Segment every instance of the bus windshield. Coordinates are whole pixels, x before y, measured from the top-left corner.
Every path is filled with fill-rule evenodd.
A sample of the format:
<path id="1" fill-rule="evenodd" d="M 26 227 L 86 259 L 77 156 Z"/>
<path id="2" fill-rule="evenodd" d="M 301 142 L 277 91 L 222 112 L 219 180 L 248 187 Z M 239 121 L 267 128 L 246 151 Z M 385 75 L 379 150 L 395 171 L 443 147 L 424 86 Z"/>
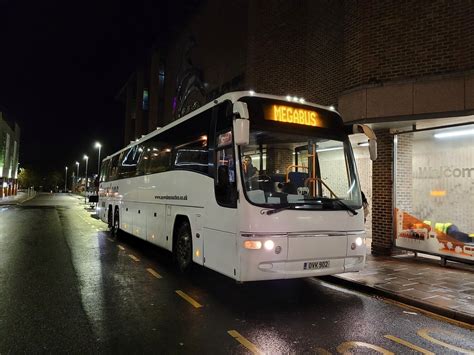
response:
<path id="1" fill-rule="evenodd" d="M 347 136 L 342 136 L 338 139 L 316 136 L 305 136 L 301 134 L 284 133 L 277 130 L 263 130 L 251 129 L 249 145 L 240 148 L 240 154 L 242 181 L 246 197 L 251 204 L 273 208 L 285 207 L 299 209 L 356 209 L 361 207 L 361 196 L 351 147 Z"/>

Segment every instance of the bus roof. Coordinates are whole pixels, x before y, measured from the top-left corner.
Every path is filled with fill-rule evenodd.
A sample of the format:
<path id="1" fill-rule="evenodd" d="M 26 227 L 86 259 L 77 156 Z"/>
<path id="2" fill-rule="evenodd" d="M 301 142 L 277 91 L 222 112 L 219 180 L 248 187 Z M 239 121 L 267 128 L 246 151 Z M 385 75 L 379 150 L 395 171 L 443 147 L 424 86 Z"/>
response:
<path id="1" fill-rule="evenodd" d="M 216 105 L 225 101 L 231 101 L 233 104 L 243 97 L 256 97 L 293 102 L 330 111 L 335 112 L 340 116 L 338 112 L 330 106 L 325 106 L 305 101 L 304 99 L 291 96 L 281 96 L 257 93 L 253 91 L 238 91 L 236 92 L 229 92 L 213 100 L 199 108 L 172 122 L 171 122 L 163 127 L 157 127 L 157 129 L 132 142 L 118 151 L 104 158 L 102 161 L 105 161 L 133 146 L 141 143 L 183 122 L 184 122 L 198 114 L 205 111 L 210 108 L 214 107 Z"/>

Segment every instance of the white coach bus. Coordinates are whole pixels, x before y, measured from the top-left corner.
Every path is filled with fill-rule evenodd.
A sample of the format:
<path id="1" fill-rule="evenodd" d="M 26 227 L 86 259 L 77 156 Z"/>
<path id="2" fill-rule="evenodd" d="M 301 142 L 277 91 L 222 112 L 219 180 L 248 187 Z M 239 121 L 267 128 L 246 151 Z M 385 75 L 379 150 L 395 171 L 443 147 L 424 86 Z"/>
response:
<path id="1" fill-rule="evenodd" d="M 372 131 L 366 126 L 345 126 L 339 114 L 327 107 L 306 103 L 301 99 L 258 94 L 247 91 L 226 94 L 201 108 L 145 136 L 103 160 L 100 182 L 98 213 L 116 235 L 121 230 L 171 251 L 180 270 L 185 270 L 195 263 L 209 268 L 242 282 L 248 281 L 306 277 L 357 271 L 364 267 L 366 254 L 364 224 L 360 187 L 349 137 L 353 133 L 364 133 L 369 137 L 371 158 L 376 157 L 376 141 Z"/>

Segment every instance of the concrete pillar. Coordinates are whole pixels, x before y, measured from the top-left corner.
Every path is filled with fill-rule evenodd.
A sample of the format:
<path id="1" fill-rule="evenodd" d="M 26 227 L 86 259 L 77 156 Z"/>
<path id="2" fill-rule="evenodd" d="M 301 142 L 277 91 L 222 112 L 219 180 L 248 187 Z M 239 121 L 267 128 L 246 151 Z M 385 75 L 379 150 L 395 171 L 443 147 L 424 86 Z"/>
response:
<path id="1" fill-rule="evenodd" d="M 135 104 L 134 99 L 135 93 L 134 76 L 128 82 L 126 87 L 125 118 L 125 133 L 124 138 L 125 136 L 124 144 L 127 145 L 135 138 L 135 125 L 134 108 Z"/>
<path id="2" fill-rule="evenodd" d="M 148 128 L 149 132 L 153 131 L 157 127 L 161 127 L 167 124 L 164 119 L 164 68 L 162 62 L 160 53 L 155 51 L 152 56 L 150 65 L 149 86 L 149 105 Z"/>
<path id="3" fill-rule="evenodd" d="M 142 107 L 143 101 L 144 77 L 144 72 L 143 68 L 139 68 L 136 73 L 136 84 L 135 107 L 135 128 L 134 137 L 139 139 L 144 132 L 145 128 L 143 124 L 143 111 Z"/>
<path id="4" fill-rule="evenodd" d="M 396 207 L 408 213 L 413 214 L 413 177 L 412 173 L 413 159 L 413 133 L 407 133 L 405 134 L 397 135 L 395 138 L 397 142 L 396 147 L 396 155 L 395 159 L 396 163 L 396 179 L 395 179 Z"/>
<path id="5" fill-rule="evenodd" d="M 393 171 L 393 156 L 394 150 L 393 137 L 388 130 L 381 130 L 376 132 L 378 145 L 378 156 L 377 160 L 373 162 L 372 169 L 372 236 L 372 254 L 376 256 L 381 255 L 389 255 L 392 253 L 393 241 Z"/>

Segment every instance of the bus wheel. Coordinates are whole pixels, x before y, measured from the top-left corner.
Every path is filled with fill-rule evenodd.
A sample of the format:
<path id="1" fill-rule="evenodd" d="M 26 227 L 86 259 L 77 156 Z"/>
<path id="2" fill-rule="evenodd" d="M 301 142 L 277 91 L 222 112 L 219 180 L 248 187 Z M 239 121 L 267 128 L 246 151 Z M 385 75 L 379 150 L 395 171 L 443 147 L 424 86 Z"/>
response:
<path id="1" fill-rule="evenodd" d="M 111 231 L 112 236 L 116 238 L 119 236 L 119 228 L 120 224 L 119 215 L 119 211 L 120 210 L 116 209 L 114 215 L 113 223 Z"/>
<path id="2" fill-rule="evenodd" d="M 108 228 L 111 230 L 113 227 L 112 210 L 112 209 L 110 206 L 108 209 Z"/>
<path id="3" fill-rule="evenodd" d="M 192 262 L 192 237 L 189 222 L 183 222 L 177 231 L 176 238 L 175 259 L 179 270 L 182 272 L 188 271 L 190 269 Z"/>

